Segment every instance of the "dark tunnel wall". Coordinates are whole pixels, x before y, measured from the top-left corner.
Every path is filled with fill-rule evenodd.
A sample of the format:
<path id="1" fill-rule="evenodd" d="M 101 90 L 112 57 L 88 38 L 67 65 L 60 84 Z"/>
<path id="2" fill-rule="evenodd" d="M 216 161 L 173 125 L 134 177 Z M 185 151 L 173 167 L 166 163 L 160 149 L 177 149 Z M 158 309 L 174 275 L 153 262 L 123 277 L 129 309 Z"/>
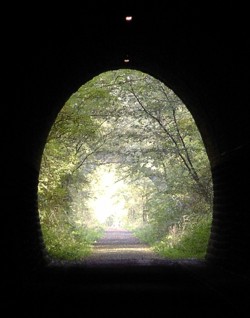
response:
<path id="1" fill-rule="evenodd" d="M 15 27 L 4 35 L 3 79 L 2 138 L 2 200 L 3 210 L 1 219 L 3 227 L 5 270 L 9 283 L 15 285 L 17 281 L 22 283 L 34 278 L 45 265 L 40 237 L 37 204 L 37 188 L 40 162 L 47 135 L 55 117 L 68 98 L 84 83 L 104 71 L 126 67 L 138 69 L 158 78 L 171 88 L 182 99 L 193 115 L 206 145 L 212 168 L 214 187 L 214 214 L 211 234 L 206 259 L 208 263 L 242 274 L 249 274 L 249 265 L 246 257 L 249 253 L 249 172 L 248 156 L 249 152 L 249 80 L 249 34 L 245 8 L 232 6 L 229 2 L 226 8 L 181 5 L 169 6 L 167 11 L 160 8 L 147 7 L 142 10 L 134 8 L 109 11 L 108 8 L 88 8 L 74 11 L 65 15 L 50 13 L 28 15 L 18 19 Z M 123 19 L 128 10 L 135 17 L 129 26 Z M 127 54 L 131 61 L 124 65 L 124 58 Z"/>

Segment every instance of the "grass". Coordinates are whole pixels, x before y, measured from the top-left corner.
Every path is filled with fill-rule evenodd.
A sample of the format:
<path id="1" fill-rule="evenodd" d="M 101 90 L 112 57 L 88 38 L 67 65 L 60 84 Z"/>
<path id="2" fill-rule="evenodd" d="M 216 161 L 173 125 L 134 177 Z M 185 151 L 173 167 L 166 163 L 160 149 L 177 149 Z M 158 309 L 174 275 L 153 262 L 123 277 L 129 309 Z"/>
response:
<path id="1" fill-rule="evenodd" d="M 82 259 L 86 257 L 91 253 L 92 249 L 92 245 L 98 238 L 102 236 L 103 229 L 99 227 L 87 228 L 79 228 L 72 231 L 66 230 L 65 228 L 55 227 L 50 229 L 43 228 L 43 238 L 47 253 L 49 258 L 56 260 L 78 260 Z"/>
<path id="2" fill-rule="evenodd" d="M 210 234 L 211 222 L 211 215 L 205 215 L 201 217 L 194 217 L 187 223 L 178 227 L 171 227 L 168 232 L 164 237 L 160 239 L 156 239 L 156 236 L 150 227 L 149 227 L 135 231 L 135 233 L 140 239 L 149 244 L 153 247 L 154 251 L 160 255 L 166 258 L 173 259 L 188 259 L 192 258 L 197 259 L 204 259 L 206 252 L 209 238 Z"/>

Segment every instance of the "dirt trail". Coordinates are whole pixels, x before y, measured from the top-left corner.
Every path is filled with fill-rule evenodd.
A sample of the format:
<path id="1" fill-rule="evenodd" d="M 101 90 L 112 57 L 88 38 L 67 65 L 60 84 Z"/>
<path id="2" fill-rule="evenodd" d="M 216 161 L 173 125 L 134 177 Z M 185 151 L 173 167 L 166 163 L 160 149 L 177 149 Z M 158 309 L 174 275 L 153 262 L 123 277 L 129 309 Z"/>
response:
<path id="1" fill-rule="evenodd" d="M 91 265 L 100 264 L 127 264 L 152 265 L 161 262 L 165 262 L 166 260 L 157 255 L 153 251 L 147 244 L 141 243 L 139 239 L 134 236 L 130 231 L 122 229 L 108 229 L 105 233 L 104 237 L 95 243 L 93 248 L 93 252 L 83 263 Z"/>

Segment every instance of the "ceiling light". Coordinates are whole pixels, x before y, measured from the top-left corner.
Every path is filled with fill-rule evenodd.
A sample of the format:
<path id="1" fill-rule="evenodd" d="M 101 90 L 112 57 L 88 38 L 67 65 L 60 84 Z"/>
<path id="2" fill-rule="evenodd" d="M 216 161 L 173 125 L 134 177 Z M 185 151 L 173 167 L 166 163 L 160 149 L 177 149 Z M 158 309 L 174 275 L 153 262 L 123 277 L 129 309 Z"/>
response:
<path id="1" fill-rule="evenodd" d="M 132 21 L 132 16 L 126 16 L 125 19 L 127 21 Z"/>

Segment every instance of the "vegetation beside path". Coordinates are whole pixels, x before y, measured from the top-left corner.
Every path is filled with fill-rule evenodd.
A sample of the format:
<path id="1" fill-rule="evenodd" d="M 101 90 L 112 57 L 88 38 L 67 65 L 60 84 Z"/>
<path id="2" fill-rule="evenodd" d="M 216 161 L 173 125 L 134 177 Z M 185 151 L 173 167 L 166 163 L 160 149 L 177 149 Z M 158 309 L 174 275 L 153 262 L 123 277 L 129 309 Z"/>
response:
<path id="1" fill-rule="evenodd" d="M 46 249 L 50 257 L 65 259 L 80 259 L 89 255 L 93 244 L 102 234 L 104 226 L 120 226 L 134 231 L 142 239 L 152 245 L 157 252 L 167 257 L 178 258 L 204 258 L 209 237 L 212 214 L 212 200 L 213 194 L 211 172 L 205 146 L 194 119 L 180 98 L 169 88 L 156 78 L 139 71 L 127 69 L 121 69 L 100 74 L 79 88 L 63 106 L 51 128 L 43 154 L 39 178 L 38 197 L 40 223 Z"/>

